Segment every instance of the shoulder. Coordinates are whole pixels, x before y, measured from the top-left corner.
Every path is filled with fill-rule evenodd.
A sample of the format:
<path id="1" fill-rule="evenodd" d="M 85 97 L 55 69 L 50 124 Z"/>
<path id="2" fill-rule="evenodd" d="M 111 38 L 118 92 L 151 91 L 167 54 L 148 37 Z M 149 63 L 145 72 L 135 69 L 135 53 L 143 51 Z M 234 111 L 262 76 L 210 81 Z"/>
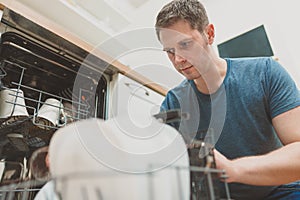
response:
<path id="1" fill-rule="evenodd" d="M 241 68 L 245 67 L 255 69 L 256 67 L 259 69 L 263 69 L 267 67 L 278 65 L 279 63 L 272 58 L 270 57 L 245 57 L 243 58 L 230 58 L 226 59 L 228 63 L 229 62 L 232 68 L 233 67 L 237 67 Z"/>
<path id="2" fill-rule="evenodd" d="M 171 91 L 180 91 L 184 89 L 187 85 L 191 85 L 190 84 L 189 80 L 185 79 L 180 83 L 180 84 L 170 90 Z"/>
<path id="3" fill-rule="evenodd" d="M 175 99 L 179 101 L 184 98 L 191 95 L 189 94 L 194 91 L 194 85 L 192 80 L 189 80 L 185 79 L 177 86 L 168 91 L 167 96 L 166 94 L 166 99 Z"/>
<path id="4" fill-rule="evenodd" d="M 186 91 L 187 93 L 187 88 L 190 88 L 191 86 L 191 84 L 189 80 L 185 79 L 186 80 L 183 80 L 180 84 L 173 88 L 168 91 L 167 96 L 167 97 L 170 96 L 180 96 L 184 94 Z"/>
<path id="5" fill-rule="evenodd" d="M 246 58 L 231 58 L 227 59 L 228 64 L 230 69 L 230 74 L 243 79 L 245 78 L 255 80 L 269 80 L 268 76 L 272 75 L 276 76 L 282 73 L 286 73 L 286 71 L 281 65 L 279 62 L 270 57 L 248 57 Z"/>
<path id="6" fill-rule="evenodd" d="M 187 80 L 185 79 L 177 86 L 168 91 L 168 92 L 161 106 L 161 108 L 162 110 L 175 109 L 180 107 L 180 103 L 184 97 L 190 96 L 189 95 L 189 91 L 191 87 L 191 83 Z"/>

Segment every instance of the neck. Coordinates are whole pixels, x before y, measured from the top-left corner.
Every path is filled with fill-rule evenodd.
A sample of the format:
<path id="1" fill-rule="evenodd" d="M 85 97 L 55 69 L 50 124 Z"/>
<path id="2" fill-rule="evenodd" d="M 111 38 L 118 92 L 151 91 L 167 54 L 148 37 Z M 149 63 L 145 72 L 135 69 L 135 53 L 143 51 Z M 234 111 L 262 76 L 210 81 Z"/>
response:
<path id="1" fill-rule="evenodd" d="M 210 70 L 200 76 L 199 78 L 193 80 L 196 86 L 199 91 L 205 94 L 212 94 L 216 92 L 219 89 L 223 82 L 225 78 L 227 70 L 227 64 L 225 60 L 221 58 L 217 58 L 210 67 Z"/>

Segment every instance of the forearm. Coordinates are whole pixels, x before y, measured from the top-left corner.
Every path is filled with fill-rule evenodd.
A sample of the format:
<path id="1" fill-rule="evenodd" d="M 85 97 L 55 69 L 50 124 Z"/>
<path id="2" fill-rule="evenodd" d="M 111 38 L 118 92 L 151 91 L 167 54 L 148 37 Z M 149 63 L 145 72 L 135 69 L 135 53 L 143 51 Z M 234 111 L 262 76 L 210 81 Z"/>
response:
<path id="1" fill-rule="evenodd" d="M 259 185 L 278 185 L 287 183 L 295 181 L 300 179 L 300 141 L 283 147 L 277 150 L 261 156 L 257 156 L 245 157 L 229 161 L 230 162 L 222 166 L 222 164 L 217 168 L 224 168 L 228 174 L 229 177 L 227 181 L 230 182 L 237 182 L 246 184 Z"/>

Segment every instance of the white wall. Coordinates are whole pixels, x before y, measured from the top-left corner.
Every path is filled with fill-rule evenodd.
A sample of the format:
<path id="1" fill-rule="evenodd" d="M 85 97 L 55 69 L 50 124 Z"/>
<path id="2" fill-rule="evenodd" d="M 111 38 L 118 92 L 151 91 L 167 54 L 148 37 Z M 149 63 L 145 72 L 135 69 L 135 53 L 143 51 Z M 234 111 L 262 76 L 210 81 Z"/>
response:
<path id="1" fill-rule="evenodd" d="M 217 44 L 222 42 L 258 26 L 264 24 L 267 34 L 274 52 L 274 56 L 278 58 L 280 63 L 286 68 L 299 86 L 300 86 L 300 66 L 299 53 L 300 37 L 299 39 L 300 31 L 300 26 L 297 20 L 300 18 L 299 5 L 297 1 L 289 0 L 284 1 L 274 0 L 253 0 L 249 1 L 239 0 L 203 0 L 207 10 L 211 23 L 215 24 L 216 32 L 216 42 Z"/>

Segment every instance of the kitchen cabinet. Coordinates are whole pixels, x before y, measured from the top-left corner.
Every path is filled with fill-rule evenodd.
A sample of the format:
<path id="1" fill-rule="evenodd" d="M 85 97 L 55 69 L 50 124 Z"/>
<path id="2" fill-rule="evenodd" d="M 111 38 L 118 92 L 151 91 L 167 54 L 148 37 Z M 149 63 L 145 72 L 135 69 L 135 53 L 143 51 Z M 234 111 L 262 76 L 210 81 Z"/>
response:
<path id="1" fill-rule="evenodd" d="M 154 120 L 153 115 L 158 113 L 160 109 L 160 105 L 163 100 L 164 96 L 154 91 L 149 89 L 135 81 L 127 77 L 120 74 L 119 76 L 114 95 L 117 100 L 116 114 L 121 115 L 126 115 L 130 120 L 133 126 L 146 127 L 150 125 L 152 120 Z"/>

